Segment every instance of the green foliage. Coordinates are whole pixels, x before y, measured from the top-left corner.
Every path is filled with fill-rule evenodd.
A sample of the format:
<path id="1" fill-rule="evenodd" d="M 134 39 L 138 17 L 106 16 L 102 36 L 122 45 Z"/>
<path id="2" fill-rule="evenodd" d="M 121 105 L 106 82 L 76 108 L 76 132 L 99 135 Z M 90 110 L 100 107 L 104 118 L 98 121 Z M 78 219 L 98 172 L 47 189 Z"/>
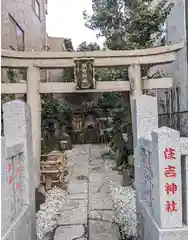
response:
<path id="1" fill-rule="evenodd" d="M 63 82 L 73 82 L 74 80 L 74 68 L 72 67 L 66 67 L 68 68 L 64 68 L 63 71 Z"/>
<path id="2" fill-rule="evenodd" d="M 15 94 L 1 94 L 1 104 L 2 104 L 9 101 L 15 100 Z"/>
<path id="3" fill-rule="evenodd" d="M 85 42 L 83 42 L 78 46 L 77 51 L 91 51 L 100 50 L 100 46 L 96 43 L 92 43 L 92 42 L 88 44 L 88 43 L 84 41 Z M 68 67 L 63 69 L 63 81 L 66 82 L 73 82 L 74 80 L 74 68 L 72 67 Z"/>
<path id="4" fill-rule="evenodd" d="M 17 83 L 21 80 L 26 80 L 27 76 L 27 70 L 25 68 L 21 69 L 10 68 L 6 69 L 8 68 L 2 68 L 2 73 L 4 72 L 7 76 L 7 78 L 3 79 L 3 74 L 2 77 L 2 82 L 6 82 L 7 80 L 11 83 Z"/>
<path id="5" fill-rule="evenodd" d="M 12 83 L 16 83 L 17 81 L 17 75 L 15 71 L 13 70 L 15 69 L 9 68 L 7 72 L 7 76 L 11 84 Z"/>
<path id="6" fill-rule="evenodd" d="M 63 104 L 57 99 L 52 96 L 54 95 L 44 95 L 42 99 L 42 129 L 47 129 L 48 127 L 48 123 L 51 119 L 52 121 L 54 120 L 59 122 L 60 123 L 60 127 L 64 126 L 65 128 L 65 129 L 70 126 L 72 114 L 71 108 L 66 104 Z"/>
<path id="7" fill-rule="evenodd" d="M 111 93 L 103 93 L 99 99 L 98 100 L 98 106 L 104 110 L 109 110 L 115 107 L 121 96 L 121 94 L 119 93 L 113 92 Z"/>
<path id="8" fill-rule="evenodd" d="M 49 147 L 48 147 L 46 142 L 42 140 L 41 143 L 41 153 L 42 155 L 45 154 L 49 153 L 50 151 Z"/>
<path id="9" fill-rule="evenodd" d="M 85 51 L 92 51 L 101 50 L 100 46 L 96 43 L 94 43 L 90 42 L 89 44 L 85 41 L 83 42 L 78 46 L 77 50 L 78 52 Z"/>
<path id="10" fill-rule="evenodd" d="M 86 26 L 91 29 L 97 31 L 98 37 L 102 36 L 105 37 L 105 45 L 107 49 L 114 50 L 139 49 L 152 47 L 156 41 L 156 38 L 161 37 L 164 31 L 163 27 L 167 17 L 170 13 L 173 6 L 174 5 L 167 0 L 158 1 L 154 0 L 92 0 L 93 13 L 90 17 L 85 10 L 83 14 Z M 132 134 L 131 125 L 130 109 L 129 109 L 124 106 L 122 98 L 120 98 L 114 106 L 116 111 L 113 111 L 113 119 L 111 135 L 111 146 L 114 151 L 116 151 L 117 157 L 117 165 L 127 161 L 127 153 L 125 147 L 125 143 L 122 137 L 122 133 L 127 132 L 125 133 Z M 99 72 L 98 77 L 101 80 L 112 80 L 120 78 L 128 79 L 127 69 L 123 68 L 110 71 L 105 69 Z M 102 106 L 110 106 L 112 95 L 109 95 L 101 98 L 99 102 Z M 142 69 L 142 76 L 148 76 L 150 66 L 144 66 Z"/>
<path id="11" fill-rule="evenodd" d="M 93 15 L 89 16 L 85 10 L 84 14 L 84 18 L 86 22 L 86 26 L 98 32 L 98 36 L 102 36 L 106 38 L 105 44 L 108 48 L 112 50 L 133 49 L 151 47 L 155 41 L 156 33 L 159 37 L 163 32 L 163 27 L 167 17 L 170 14 L 173 3 L 171 3 L 167 0 L 155 1 L 157 0 L 133 0 L 129 1 L 121 0 L 92 0 L 93 11 Z"/>
<path id="12" fill-rule="evenodd" d="M 127 69 L 122 67 L 120 68 L 100 68 L 96 69 L 96 80 L 99 81 L 115 81 L 124 80 L 128 80 Z"/>
<path id="13" fill-rule="evenodd" d="M 126 79 L 128 80 L 127 71 L 127 69 L 121 67 L 119 68 L 115 67 L 117 68 L 95 68 L 95 77 L 96 81 L 110 81 Z M 101 50 L 100 46 L 96 43 L 94 42 L 88 43 L 85 41 L 78 46 L 77 51 L 99 51 Z"/>

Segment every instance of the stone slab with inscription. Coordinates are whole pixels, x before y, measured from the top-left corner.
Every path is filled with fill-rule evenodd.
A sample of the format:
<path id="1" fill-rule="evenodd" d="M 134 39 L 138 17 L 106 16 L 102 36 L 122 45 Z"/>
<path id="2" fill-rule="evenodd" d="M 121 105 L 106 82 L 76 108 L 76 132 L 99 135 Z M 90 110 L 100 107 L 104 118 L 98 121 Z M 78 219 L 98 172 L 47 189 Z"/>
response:
<path id="1" fill-rule="evenodd" d="M 152 154 L 153 186 L 153 207 L 154 205 L 153 212 L 154 217 L 161 228 L 173 228 L 182 227 L 182 198 L 181 169 L 180 146 L 180 135 L 178 131 L 171 129 L 167 127 L 162 127 L 152 132 L 152 147 L 153 145 Z"/>

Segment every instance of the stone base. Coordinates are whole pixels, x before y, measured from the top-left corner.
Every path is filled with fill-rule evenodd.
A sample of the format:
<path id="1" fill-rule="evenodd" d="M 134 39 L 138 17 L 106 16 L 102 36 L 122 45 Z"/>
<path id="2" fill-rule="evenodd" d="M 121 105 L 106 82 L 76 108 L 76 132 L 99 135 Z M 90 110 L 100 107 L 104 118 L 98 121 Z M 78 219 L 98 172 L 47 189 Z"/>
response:
<path id="1" fill-rule="evenodd" d="M 140 220 L 139 235 L 140 235 L 138 239 L 147 240 L 187 240 L 188 238 L 188 226 L 186 225 L 185 225 L 181 228 L 165 229 L 161 229 L 158 225 L 154 218 L 152 216 L 148 209 L 142 206 L 140 210 Z"/>

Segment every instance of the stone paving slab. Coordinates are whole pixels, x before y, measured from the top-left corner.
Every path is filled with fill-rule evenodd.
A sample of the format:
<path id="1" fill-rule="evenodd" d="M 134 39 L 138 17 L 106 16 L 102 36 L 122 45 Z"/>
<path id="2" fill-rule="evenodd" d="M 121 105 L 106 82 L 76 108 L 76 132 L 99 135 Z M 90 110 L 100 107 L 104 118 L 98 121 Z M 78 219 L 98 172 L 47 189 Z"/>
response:
<path id="1" fill-rule="evenodd" d="M 89 182 L 92 182 L 90 183 L 95 182 L 99 182 L 103 183 L 106 179 L 106 174 L 104 173 L 90 173 L 89 176 Z"/>
<path id="2" fill-rule="evenodd" d="M 82 206 L 74 209 L 66 210 L 62 213 L 61 213 L 60 217 L 57 222 L 58 225 L 66 225 L 83 224 L 87 224 L 87 206 Z"/>
<path id="3" fill-rule="evenodd" d="M 97 221 L 89 220 L 89 240 L 118 240 L 120 237 L 119 231 L 119 227 L 116 224 L 102 221 Z"/>
<path id="4" fill-rule="evenodd" d="M 112 199 L 110 195 L 105 193 L 93 194 L 91 193 L 89 196 L 89 210 L 112 210 L 113 208 L 113 204 Z"/>
<path id="5" fill-rule="evenodd" d="M 121 183 L 123 178 L 123 175 L 120 174 L 116 171 L 110 171 L 112 172 L 108 172 L 108 176 L 112 179 L 113 179 L 114 183 L 115 182 Z"/>
<path id="6" fill-rule="evenodd" d="M 89 175 L 89 169 L 83 166 L 84 167 L 79 167 L 81 166 L 77 167 L 74 167 L 72 171 L 72 174 L 79 176 L 80 175 L 84 175 L 88 177 Z"/>
<path id="7" fill-rule="evenodd" d="M 67 188 L 68 193 L 73 194 L 88 193 L 88 184 L 86 183 L 81 183 L 77 181 L 73 182 L 72 181 L 69 185 L 68 183 L 68 190 Z"/>
<path id="8" fill-rule="evenodd" d="M 82 193 L 78 194 L 71 194 L 67 196 L 67 199 L 72 200 L 79 200 L 86 199 L 88 202 L 87 197 L 88 199 L 88 194 L 86 193 Z"/>
<path id="9" fill-rule="evenodd" d="M 96 166 L 89 166 L 89 172 L 92 173 L 97 173 L 95 172 L 100 173 L 105 173 L 105 167 L 103 166 L 98 165 Z"/>
<path id="10" fill-rule="evenodd" d="M 100 158 L 93 160 L 93 157 L 91 161 L 90 159 L 89 165 L 93 167 L 94 166 L 104 166 L 104 164 L 103 159 Z"/>
<path id="11" fill-rule="evenodd" d="M 61 226 L 57 228 L 55 233 L 54 240 L 67 240 L 84 239 L 88 239 L 83 237 L 85 237 L 85 229 L 84 225 L 71 225 L 69 226 Z M 82 237 L 84 238 L 81 238 Z"/>
<path id="12" fill-rule="evenodd" d="M 67 192 L 69 192 L 66 203 L 62 209 L 57 223 L 60 226 L 55 230 L 54 240 L 77 240 L 75 239 L 84 240 L 119 240 L 119 228 L 115 222 L 116 219 L 113 210 L 113 204 L 110 192 L 109 184 L 103 159 L 101 157 L 101 152 L 104 151 L 104 146 L 90 145 L 76 145 L 71 152 L 70 150 L 67 155 L 68 159 L 68 164 L 67 166 L 69 174 L 67 178 L 68 182 Z M 114 175 L 117 183 L 120 181 L 120 177 Z"/>
<path id="13" fill-rule="evenodd" d="M 68 210 L 75 209 L 81 207 L 86 207 L 88 203 L 88 199 L 86 198 L 87 199 L 82 199 L 76 200 L 78 199 L 71 199 L 67 198 L 65 202 L 64 206 L 60 212 L 65 212 L 63 211 Z"/>
<path id="14" fill-rule="evenodd" d="M 92 210 L 91 212 L 90 210 L 89 216 L 89 220 L 100 220 L 112 223 L 115 223 L 116 222 L 116 218 L 115 214 L 113 210 Z"/>
<path id="15" fill-rule="evenodd" d="M 79 173 L 74 173 L 70 175 L 69 176 L 69 180 L 70 178 L 69 183 L 69 184 L 73 182 L 84 183 L 88 183 L 89 177 L 88 178 L 87 174 L 82 173 L 78 174 Z"/>
<path id="16" fill-rule="evenodd" d="M 95 194 L 102 193 L 109 193 L 110 191 L 109 185 L 107 181 L 104 182 L 102 183 L 103 182 L 99 183 L 90 183 L 89 186 L 89 192 L 92 193 L 97 193 Z"/>

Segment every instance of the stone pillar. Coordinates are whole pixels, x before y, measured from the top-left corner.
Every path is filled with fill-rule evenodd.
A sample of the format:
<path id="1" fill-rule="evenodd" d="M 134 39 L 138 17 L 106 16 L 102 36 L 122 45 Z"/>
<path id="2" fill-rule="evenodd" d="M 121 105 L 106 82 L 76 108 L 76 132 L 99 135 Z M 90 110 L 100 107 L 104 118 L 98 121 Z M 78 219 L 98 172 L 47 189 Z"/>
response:
<path id="1" fill-rule="evenodd" d="M 142 86 L 141 71 L 141 66 L 137 64 L 129 66 L 128 71 L 129 78 L 130 84 L 130 91 L 131 95 L 135 97 L 137 96 L 141 96 L 142 94 L 142 90 L 143 90 Z"/>
<path id="2" fill-rule="evenodd" d="M 177 131 L 167 127 L 162 127 L 152 132 L 152 155 L 153 189 L 153 197 L 152 201 L 153 211 L 153 215 L 160 228 L 164 229 L 178 228 L 182 228 L 182 187 L 181 170 L 180 147 L 180 133 Z"/>
<path id="3" fill-rule="evenodd" d="M 36 180 L 36 187 L 38 187 L 40 183 L 40 165 L 41 145 L 41 100 L 39 91 L 40 75 L 40 69 L 36 67 L 30 67 L 28 68 L 27 75 L 27 102 L 30 106 L 31 110 L 31 119 L 32 129 L 33 149 L 33 153 L 35 162 Z"/>
<path id="4" fill-rule="evenodd" d="M 183 220 L 186 225 L 188 225 L 188 155 L 183 155 L 181 160 L 182 164 L 182 194 L 183 200 L 182 198 L 183 210 Z"/>
<path id="5" fill-rule="evenodd" d="M 139 140 L 140 138 L 144 138 L 148 140 L 151 140 L 151 133 L 153 130 L 158 128 L 158 120 L 157 103 L 157 99 L 153 97 L 145 95 L 141 95 L 143 96 L 132 98 L 132 127 L 133 131 L 134 147 L 135 168 L 135 182 L 136 188 L 139 187 L 140 183 L 140 178 L 139 169 L 141 156 L 140 158 Z M 138 193 L 141 190 L 137 189 Z"/>
<path id="6" fill-rule="evenodd" d="M 130 84 L 130 96 L 131 112 L 132 118 L 135 118 L 135 114 L 136 108 L 134 111 L 133 108 L 133 98 L 137 97 L 142 96 L 142 87 L 141 70 L 141 66 L 137 64 L 129 66 L 128 71 L 129 78 Z M 133 133 L 134 151 L 134 158 L 135 156 L 135 148 L 138 135 L 137 137 L 133 128 Z M 135 127 L 133 123 L 132 124 L 132 128 Z M 133 122 L 133 119 L 132 120 Z"/>
<path id="7" fill-rule="evenodd" d="M 34 180 L 36 171 L 35 173 L 33 154 L 31 124 L 31 118 L 30 109 L 29 105 L 22 101 L 16 100 L 3 104 L 3 108 L 4 130 L 5 137 L 6 153 L 7 157 L 6 161 L 10 163 L 10 155 L 16 156 L 16 159 L 20 159 L 24 165 L 19 177 L 15 172 L 12 179 L 20 177 L 19 181 L 21 182 L 21 188 L 17 190 L 17 193 L 13 192 L 14 199 L 13 201 L 17 201 L 23 208 L 18 210 L 18 214 L 14 217 L 19 216 L 18 222 L 13 229 L 15 236 L 14 238 L 4 238 L 7 239 L 26 239 L 36 240 L 36 222 L 35 199 L 35 184 Z M 20 202 L 19 198 L 15 200 L 17 194 L 21 194 L 23 195 L 24 202 Z M 23 215 L 22 211 L 28 206 L 28 211 Z M 19 153 L 23 151 L 23 156 L 21 153 L 19 156 L 14 154 L 13 155 L 14 151 Z M 13 165 L 13 171 L 15 171 L 15 163 L 11 165 Z M 20 149 L 20 144 L 23 145 L 23 149 Z M 29 233 L 30 238 L 26 237 Z M 11 194 L 9 194 L 9 198 L 11 198 Z M 6 181 L 8 179 L 6 175 Z M 9 208 L 11 207 L 9 204 Z"/>

